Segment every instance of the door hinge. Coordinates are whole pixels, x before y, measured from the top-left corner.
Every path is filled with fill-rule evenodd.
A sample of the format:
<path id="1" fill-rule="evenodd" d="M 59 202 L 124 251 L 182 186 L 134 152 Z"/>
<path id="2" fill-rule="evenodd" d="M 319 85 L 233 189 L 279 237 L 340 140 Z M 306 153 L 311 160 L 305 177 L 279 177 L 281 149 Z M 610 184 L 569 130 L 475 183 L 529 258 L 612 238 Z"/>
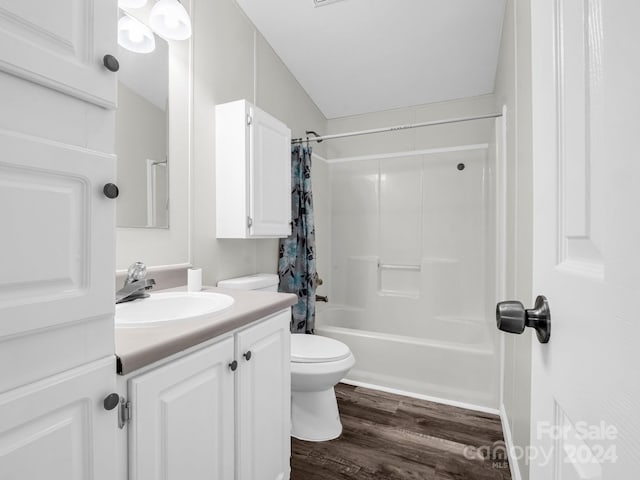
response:
<path id="1" fill-rule="evenodd" d="M 248 216 L 247 219 L 247 226 L 248 228 L 252 227 L 253 223 L 253 219 L 252 218 Z"/>
<path id="2" fill-rule="evenodd" d="M 249 114 L 247 114 L 246 117 L 247 125 L 251 125 L 252 123 L 252 116 Z"/>
<path id="3" fill-rule="evenodd" d="M 119 408 L 118 424 L 120 429 L 123 429 L 125 425 L 129 423 L 131 419 L 132 415 L 132 409 L 131 402 L 126 400 L 124 397 L 121 397 Z"/>

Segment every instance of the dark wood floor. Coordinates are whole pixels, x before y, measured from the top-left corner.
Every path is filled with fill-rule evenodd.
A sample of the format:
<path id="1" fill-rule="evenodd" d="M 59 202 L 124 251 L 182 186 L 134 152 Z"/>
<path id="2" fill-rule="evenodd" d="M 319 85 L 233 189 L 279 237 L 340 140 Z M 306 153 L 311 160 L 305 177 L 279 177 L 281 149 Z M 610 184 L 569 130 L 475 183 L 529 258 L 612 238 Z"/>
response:
<path id="1" fill-rule="evenodd" d="M 344 479 L 367 480 L 378 479 L 401 480 L 511 480 L 505 453 L 500 418 L 496 416 L 362 388 L 339 384 L 336 390 L 344 431 L 340 438 L 327 442 L 308 442 L 292 439 L 292 480 L 340 480 Z"/>

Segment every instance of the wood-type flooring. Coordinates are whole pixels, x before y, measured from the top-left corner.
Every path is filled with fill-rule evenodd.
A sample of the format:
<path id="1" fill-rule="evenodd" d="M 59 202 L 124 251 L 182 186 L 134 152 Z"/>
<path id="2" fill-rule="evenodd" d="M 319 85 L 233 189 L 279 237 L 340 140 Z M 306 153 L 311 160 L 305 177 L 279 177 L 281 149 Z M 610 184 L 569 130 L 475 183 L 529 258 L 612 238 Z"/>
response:
<path id="1" fill-rule="evenodd" d="M 364 480 L 511 480 L 500 420 L 498 416 L 339 383 L 335 388 L 343 426 L 343 434 L 337 439 L 326 442 L 308 442 L 292 439 L 292 469 L 291 480 L 341 480 L 345 479 Z"/>

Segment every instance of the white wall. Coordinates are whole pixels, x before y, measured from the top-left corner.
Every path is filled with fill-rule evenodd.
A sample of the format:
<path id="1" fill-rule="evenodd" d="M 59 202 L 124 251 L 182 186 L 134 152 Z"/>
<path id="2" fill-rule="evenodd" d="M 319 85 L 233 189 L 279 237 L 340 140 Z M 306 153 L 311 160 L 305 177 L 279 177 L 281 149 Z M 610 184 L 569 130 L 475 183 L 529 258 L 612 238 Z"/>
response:
<path id="1" fill-rule="evenodd" d="M 522 301 L 528 309 L 533 303 L 534 297 L 532 290 L 532 173 L 533 165 L 531 139 L 531 71 L 530 0 L 509 0 L 506 7 L 495 95 L 497 106 L 507 105 L 507 223 L 507 268 L 506 299 L 516 299 Z M 530 420 L 531 364 L 531 328 L 522 335 L 502 334 L 504 342 L 504 382 L 503 407 L 507 417 L 514 445 L 522 447 L 529 445 Z M 522 459 L 519 468 L 523 479 L 529 479 L 528 468 Z"/>
<path id="2" fill-rule="evenodd" d="M 472 143 L 486 142 L 493 130 L 493 120 L 478 121 L 422 128 L 332 140 L 327 143 L 327 159 L 392 152 L 398 152 Z M 331 119 L 328 123 L 329 133 L 338 133 L 437 120 L 492 112 L 496 109 L 493 95 L 475 97 L 368 114 Z"/>
<path id="3" fill-rule="evenodd" d="M 215 128 L 214 105 L 245 98 L 287 124 L 291 129 L 294 137 L 302 135 L 305 129 L 326 131 L 326 120 L 284 65 L 233 0 L 194 0 L 194 41 L 193 64 L 194 71 L 193 154 L 191 193 L 192 213 L 192 263 L 204 269 L 204 283 L 213 284 L 221 279 L 258 272 L 277 272 L 278 240 L 216 240 L 215 235 Z M 327 255 L 321 246 L 318 254 L 321 258 Z"/>
<path id="4" fill-rule="evenodd" d="M 203 268 L 205 284 L 214 284 L 221 279 L 258 272 L 277 272 L 278 240 L 217 240 L 215 234 L 215 128 L 214 105 L 245 98 L 284 122 L 291 128 L 294 137 L 303 135 L 305 129 L 326 132 L 326 120 L 302 88 L 233 0 L 192 0 L 183 4 L 190 8 L 194 33 L 190 42 L 177 42 L 181 51 L 178 59 L 172 58 L 170 64 L 171 87 L 170 94 L 170 163 L 171 225 L 168 230 L 148 229 L 118 229 L 118 269 L 124 268 L 133 261 L 140 260 L 151 266 L 192 264 Z M 318 235 L 318 263 L 328 262 L 328 246 L 319 230 Z M 321 186 L 326 174 L 320 166 L 313 176 Z M 319 218 L 325 217 L 320 206 Z M 322 145 L 315 150 L 322 154 Z"/>

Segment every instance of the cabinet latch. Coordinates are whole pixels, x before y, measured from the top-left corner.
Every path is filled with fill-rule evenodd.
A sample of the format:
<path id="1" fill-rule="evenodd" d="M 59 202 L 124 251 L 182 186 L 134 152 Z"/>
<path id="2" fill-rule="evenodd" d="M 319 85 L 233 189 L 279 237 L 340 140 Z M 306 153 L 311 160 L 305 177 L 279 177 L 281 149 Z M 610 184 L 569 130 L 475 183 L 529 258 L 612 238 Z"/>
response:
<path id="1" fill-rule="evenodd" d="M 247 114 L 246 117 L 247 125 L 251 125 L 252 123 L 252 116 L 249 114 Z"/>
<path id="2" fill-rule="evenodd" d="M 120 429 L 123 429 L 126 424 L 130 422 L 132 414 L 131 413 L 131 402 L 126 400 L 124 397 L 121 397 L 120 402 L 119 409 L 118 424 Z"/>
<path id="3" fill-rule="evenodd" d="M 248 216 L 247 219 L 247 226 L 248 228 L 252 227 L 253 223 L 253 222 L 252 218 Z"/>

